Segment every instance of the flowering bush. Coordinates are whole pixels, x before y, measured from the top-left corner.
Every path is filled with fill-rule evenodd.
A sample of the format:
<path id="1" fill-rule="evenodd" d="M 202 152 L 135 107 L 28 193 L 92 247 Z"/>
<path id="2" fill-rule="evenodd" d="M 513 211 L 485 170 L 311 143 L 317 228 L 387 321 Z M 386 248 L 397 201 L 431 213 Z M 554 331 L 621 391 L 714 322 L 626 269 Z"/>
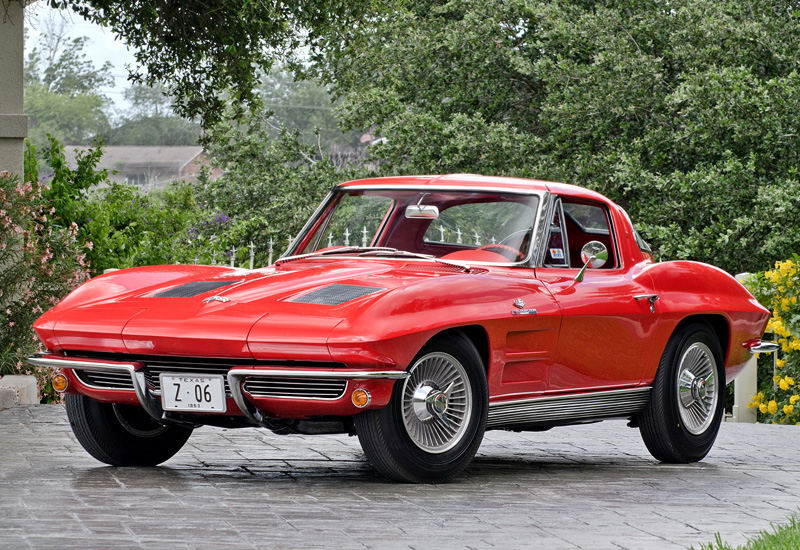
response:
<path id="1" fill-rule="evenodd" d="M 800 305 L 797 300 L 800 295 L 800 256 L 795 255 L 792 259 L 776 263 L 775 269 L 754 275 L 749 281 L 751 289 L 760 302 L 772 311 L 772 316 L 767 327 L 767 331 L 773 331 L 782 349 L 776 362 L 777 368 L 773 374 L 772 369 L 772 361 L 759 367 L 760 391 L 754 396 L 749 406 L 758 409 L 759 420 L 772 423 L 789 424 L 800 424 L 800 392 L 795 379 L 800 380 Z"/>
<path id="2" fill-rule="evenodd" d="M 88 278 L 88 270 L 84 250 L 86 243 L 79 242 L 77 225 L 63 226 L 52 222 L 55 210 L 43 196 L 48 190 L 47 186 L 37 182 L 20 183 L 19 177 L 0 171 L 0 374 L 32 373 L 37 376 L 40 390 L 46 400 L 54 400 L 55 396 L 45 372 L 23 363 L 25 356 L 40 349 L 40 345 L 31 328 L 32 322 L 44 311 L 56 304 L 61 298 Z"/>

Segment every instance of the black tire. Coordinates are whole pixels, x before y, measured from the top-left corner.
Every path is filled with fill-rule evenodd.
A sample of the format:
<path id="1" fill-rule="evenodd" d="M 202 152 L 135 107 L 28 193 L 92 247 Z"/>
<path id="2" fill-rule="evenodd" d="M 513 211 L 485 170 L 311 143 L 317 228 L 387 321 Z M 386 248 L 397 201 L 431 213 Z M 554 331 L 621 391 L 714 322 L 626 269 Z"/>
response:
<path id="1" fill-rule="evenodd" d="M 361 445 L 369 461 L 378 472 L 390 480 L 415 483 L 444 483 L 458 475 L 471 461 L 482 441 L 488 413 L 488 388 L 484 366 L 479 354 L 473 343 L 462 335 L 452 333 L 435 338 L 426 344 L 411 363 L 409 379 L 395 383 L 390 403 L 382 409 L 366 411 L 355 416 L 355 427 Z"/>
<path id="2" fill-rule="evenodd" d="M 73 432 L 80 443 L 88 453 L 101 462 L 114 466 L 152 466 L 162 463 L 173 456 L 181 449 L 192 433 L 192 429 L 179 426 L 164 426 L 158 423 L 141 408 L 136 406 L 101 403 L 82 395 L 66 394 L 66 410 Z"/>
<path id="3" fill-rule="evenodd" d="M 679 328 L 670 338 L 663 353 L 653 385 L 649 402 L 639 416 L 640 433 L 648 450 L 657 460 L 668 463 L 688 463 L 702 460 L 711 449 L 718 433 L 724 410 L 725 373 L 722 352 L 717 338 L 712 330 L 704 323 L 692 323 Z"/>

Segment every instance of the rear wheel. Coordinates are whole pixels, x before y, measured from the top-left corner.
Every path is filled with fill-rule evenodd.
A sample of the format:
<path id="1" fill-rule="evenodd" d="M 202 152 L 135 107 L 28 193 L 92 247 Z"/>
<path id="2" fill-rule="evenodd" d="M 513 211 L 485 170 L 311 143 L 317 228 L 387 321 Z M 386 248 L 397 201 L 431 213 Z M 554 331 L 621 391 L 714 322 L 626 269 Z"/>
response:
<path id="1" fill-rule="evenodd" d="M 678 329 L 670 338 L 664 351 L 652 389 L 650 401 L 639 417 L 640 432 L 647 448 L 656 459 L 670 463 L 686 463 L 702 460 L 710 450 L 716 438 L 724 411 L 724 398 L 725 378 L 721 348 L 713 331 L 706 324 L 694 323 Z"/>
<path id="2" fill-rule="evenodd" d="M 141 407 L 128 405 L 101 403 L 82 395 L 66 394 L 66 411 L 75 436 L 87 452 L 99 461 L 115 466 L 153 466 L 168 460 L 181 449 L 192 433 L 192 429 L 179 426 L 165 426 L 160 424 L 147 414 Z"/>
<path id="3" fill-rule="evenodd" d="M 476 348 L 467 338 L 455 333 L 436 338 L 424 346 L 409 368 L 409 378 L 395 384 L 390 404 L 383 409 L 366 411 L 355 417 L 356 431 L 363 449 L 370 462 L 381 474 L 390 479 L 418 483 L 439 483 L 449 481 L 466 467 L 480 446 L 485 428 L 488 408 L 488 390 L 484 367 Z"/>

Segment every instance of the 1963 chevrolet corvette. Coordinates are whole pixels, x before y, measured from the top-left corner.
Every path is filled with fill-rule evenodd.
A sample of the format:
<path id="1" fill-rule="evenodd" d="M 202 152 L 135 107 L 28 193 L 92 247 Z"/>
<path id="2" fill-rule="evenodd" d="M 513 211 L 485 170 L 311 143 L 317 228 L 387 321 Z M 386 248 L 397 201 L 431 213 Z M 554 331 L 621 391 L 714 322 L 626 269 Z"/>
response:
<path id="1" fill-rule="evenodd" d="M 459 474 L 474 456 L 486 429 L 534 430 L 622 417 L 639 430 L 650 453 L 661 462 L 701 461 L 712 447 L 724 412 L 724 389 L 753 353 L 772 349 L 760 339 L 769 314 L 735 279 L 713 266 L 685 261 L 656 263 L 623 209 L 596 192 L 565 184 L 495 177 L 454 175 L 383 178 L 348 182 L 335 187 L 285 253 L 274 265 L 253 271 L 216 266 L 167 265 L 122 270 L 91 279 L 36 321 L 35 330 L 49 352 L 28 358 L 31 363 L 54 368 L 54 385 L 66 394 L 67 413 L 78 441 L 98 460 L 113 465 L 155 465 L 175 455 L 197 426 L 264 427 L 278 433 L 355 433 L 370 463 L 389 479 L 416 482 L 443 482 Z"/>

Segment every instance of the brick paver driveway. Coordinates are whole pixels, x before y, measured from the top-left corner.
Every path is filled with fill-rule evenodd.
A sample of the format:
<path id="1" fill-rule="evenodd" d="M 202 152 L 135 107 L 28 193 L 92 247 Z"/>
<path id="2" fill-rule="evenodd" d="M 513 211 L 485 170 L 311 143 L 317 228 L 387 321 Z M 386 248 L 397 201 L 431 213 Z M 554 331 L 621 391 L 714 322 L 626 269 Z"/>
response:
<path id="1" fill-rule="evenodd" d="M 179 454 L 159 468 L 109 468 L 95 461 L 74 441 L 62 406 L 22 406 L 0 412 L 0 548 L 95 549 L 411 548 L 430 549 L 470 548 L 615 549 L 677 549 L 712 541 L 718 531 L 727 542 L 739 544 L 774 522 L 781 523 L 800 506 L 799 428 L 725 423 L 715 447 L 704 462 L 692 465 L 660 465 L 650 458 L 637 433 L 620 420 L 537 433 L 488 432 L 474 464 L 452 484 L 432 486 L 389 484 L 380 479 L 365 462 L 356 439 L 343 436 L 276 436 L 264 430 L 200 428 Z"/>

